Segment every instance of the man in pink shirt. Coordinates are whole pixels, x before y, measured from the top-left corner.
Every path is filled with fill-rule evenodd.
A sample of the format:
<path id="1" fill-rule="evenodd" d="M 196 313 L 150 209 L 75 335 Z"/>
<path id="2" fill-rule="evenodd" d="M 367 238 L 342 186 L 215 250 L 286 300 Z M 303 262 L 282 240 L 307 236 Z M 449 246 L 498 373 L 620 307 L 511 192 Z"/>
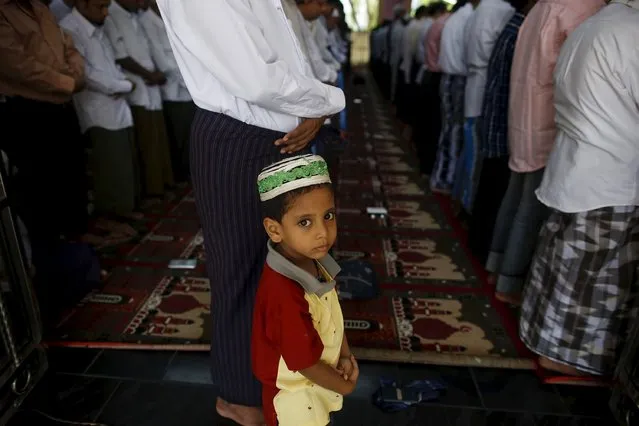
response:
<path id="1" fill-rule="evenodd" d="M 504 302 L 520 304 L 522 288 L 535 249 L 540 228 L 548 213 L 546 208 L 536 198 L 535 191 L 540 185 L 548 157 L 553 147 L 556 131 L 554 119 L 555 113 L 553 98 L 553 74 L 560 49 L 569 34 L 584 21 L 605 6 L 605 0 L 539 0 L 527 16 L 518 35 L 511 74 L 511 79 L 508 129 L 510 154 L 509 167 L 512 173 L 498 216 L 486 269 L 497 275 L 496 297 Z"/>
<path id="2" fill-rule="evenodd" d="M 439 135 L 441 130 L 441 103 L 439 91 L 442 74 L 438 62 L 441 38 L 445 22 L 451 14 L 447 12 L 446 3 L 440 2 L 431 5 L 434 20 L 423 41 L 425 50 L 424 66 L 426 70 L 423 75 L 421 83 L 421 97 L 424 108 L 418 111 L 421 121 L 416 119 L 414 139 L 420 162 L 420 169 L 423 174 L 430 174 L 434 165 Z M 422 119 L 426 117 L 427 121 Z"/>

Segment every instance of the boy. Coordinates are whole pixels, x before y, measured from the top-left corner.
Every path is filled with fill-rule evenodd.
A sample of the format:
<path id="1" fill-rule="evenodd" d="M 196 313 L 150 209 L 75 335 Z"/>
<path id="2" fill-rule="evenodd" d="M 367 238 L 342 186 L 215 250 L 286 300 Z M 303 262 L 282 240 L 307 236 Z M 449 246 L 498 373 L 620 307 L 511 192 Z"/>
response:
<path id="1" fill-rule="evenodd" d="M 269 238 L 267 258 L 255 301 L 252 337 L 253 372 L 263 385 L 263 406 L 266 423 L 270 426 L 325 426 L 330 423 L 330 413 L 341 409 L 343 396 L 353 392 L 359 375 L 358 365 L 350 351 L 344 332 L 343 318 L 335 286 L 335 277 L 341 269 L 328 253 L 336 238 L 336 226 L 334 196 L 326 163 L 320 156 L 305 155 L 288 158 L 264 169 L 258 178 L 258 187 L 264 211 L 264 226 Z"/>

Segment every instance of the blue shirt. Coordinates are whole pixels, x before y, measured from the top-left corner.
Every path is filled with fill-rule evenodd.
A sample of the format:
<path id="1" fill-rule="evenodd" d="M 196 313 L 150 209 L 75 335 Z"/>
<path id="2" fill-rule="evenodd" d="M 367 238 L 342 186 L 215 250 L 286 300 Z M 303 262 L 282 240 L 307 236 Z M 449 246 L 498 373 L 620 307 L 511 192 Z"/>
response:
<path id="1" fill-rule="evenodd" d="M 524 14 L 517 11 L 507 24 L 497 40 L 488 66 L 486 90 L 483 105 L 483 123 L 481 127 L 480 142 L 480 150 L 486 158 L 508 157 L 508 109 L 511 69 L 518 32 L 525 18 Z"/>

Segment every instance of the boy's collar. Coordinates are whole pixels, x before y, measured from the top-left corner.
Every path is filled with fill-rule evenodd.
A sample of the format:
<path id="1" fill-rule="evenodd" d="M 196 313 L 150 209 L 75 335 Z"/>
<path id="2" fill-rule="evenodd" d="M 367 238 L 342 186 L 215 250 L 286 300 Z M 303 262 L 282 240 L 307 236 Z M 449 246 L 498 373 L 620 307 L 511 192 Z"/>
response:
<path id="1" fill-rule="evenodd" d="M 333 279 L 329 281 L 322 283 L 315 277 L 297 266 L 287 259 L 276 250 L 271 241 L 268 241 L 268 253 L 266 261 L 267 265 L 276 272 L 300 284 L 306 293 L 310 293 L 322 296 L 332 290 L 336 285 L 335 277 L 342 270 L 335 260 L 329 254 L 318 261 L 320 264 Z"/>

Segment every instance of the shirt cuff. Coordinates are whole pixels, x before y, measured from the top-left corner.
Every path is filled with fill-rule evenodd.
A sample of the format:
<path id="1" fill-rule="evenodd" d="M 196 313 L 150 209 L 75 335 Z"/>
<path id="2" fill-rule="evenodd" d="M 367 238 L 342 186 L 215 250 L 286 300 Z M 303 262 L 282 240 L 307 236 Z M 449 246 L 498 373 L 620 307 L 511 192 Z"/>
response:
<path id="1" fill-rule="evenodd" d="M 127 80 L 118 80 L 115 86 L 115 93 L 127 93 L 131 92 L 133 88 L 133 84 L 131 81 Z"/>

